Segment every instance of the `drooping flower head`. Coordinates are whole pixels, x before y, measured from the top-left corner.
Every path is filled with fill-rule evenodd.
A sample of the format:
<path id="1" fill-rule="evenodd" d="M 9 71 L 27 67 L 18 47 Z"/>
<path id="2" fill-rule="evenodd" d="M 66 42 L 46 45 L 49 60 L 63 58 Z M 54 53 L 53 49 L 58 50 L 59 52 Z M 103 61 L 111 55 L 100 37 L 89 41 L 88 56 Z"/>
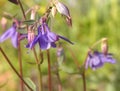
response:
<path id="1" fill-rule="evenodd" d="M 13 25 L 7 30 L 6 31 L 3 35 L 0 36 L 0 43 L 4 42 L 6 39 L 11 38 L 11 41 L 14 47 L 17 48 L 18 44 L 17 40 L 18 34 L 17 30 L 16 32 L 17 27 L 17 23 L 15 22 L 13 22 Z"/>
<path id="2" fill-rule="evenodd" d="M 60 38 L 65 40 L 72 44 L 73 43 L 66 38 L 62 36 L 56 34 L 50 31 L 50 29 L 47 24 L 45 20 L 43 19 L 42 18 L 42 23 L 38 28 L 38 34 L 39 35 L 35 36 L 34 40 L 30 43 L 28 43 L 27 47 L 31 49 L 32 48 L 34 47 L 36 43 L 39 43 L 41 49 L 44 50 L 48 49 L 52 47 L 55 48 L 53 47 L 57 47 L 56 46 L 55 42 L 59 40 Z"/>
<path id="3" fill-rule="evenodd" d="M 67 24 L 71 26 L 72 26 L 72 21 L 68 7 L 64 4 L 60 2 L 57 0 L 55 0 L 54 3 L 58 12 L 62 15 L 65 16 Z"/>
<path id="4" fill-rule="evenodd" d="M 110 54 L 104 55 L 104 54 L 97 51 L 92 52 L 94 53 L 90 53 L 89 52 L 88 57 L 86 61 L 86 70 L 89 66 L 90 67 L 94 70 L 98 68 L 103 66 L 105 62 L 106 63 L 110 63 L 114 64 L 116 61 L 112 56 L 112 54 Z"/>

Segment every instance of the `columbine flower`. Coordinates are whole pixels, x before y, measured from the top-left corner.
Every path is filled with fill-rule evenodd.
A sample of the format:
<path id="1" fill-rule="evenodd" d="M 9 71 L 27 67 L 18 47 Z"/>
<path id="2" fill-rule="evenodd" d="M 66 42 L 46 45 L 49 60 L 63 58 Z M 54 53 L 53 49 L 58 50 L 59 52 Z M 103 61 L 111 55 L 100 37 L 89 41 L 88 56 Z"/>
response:
<path id="1" fill-rule="evenodd" d="M 41 49 L 44 50 L 48 49 L 52 47 L 55 48 L 53 47 L 57 47 L 56 46 L 55 42 L 59 40 L 60 38 L 65 40 L 72 44 L 74 44 L 66 38 L 62 36 L 56 34 L 50 31 L 49 27 L 48 26 L 44 21 L 42 24 L 42 26 L 41 24 L 38 28 L 38 34 L 39 35 L 35 36 L 34 40 L 30 43 L 27 43 L 29 44 L 25 47 L 32 49 L 37 42 L 39 43 Z"/>
<path id="2" fill-rule="evenodd" d="M 12 43 L 15 48 L 17 48 L 18 44 L 17 40 L 18 32 L 16 32 L 17 25 L 15 24 L 17 23 L 13 23 L 12 27 L 11 27 L 7 30 L 6 31 L 1 37 L 0 35 L 0 43 L 4 42 L 6 39 L 11 38 Z"/>
<path id="3" fill-rule="evenodd" d="M 105 55 L 102 53 L 96 51 L 94 52 L 92 53 L 94 54 L 91 53 L 90 52 L 86 61 L 86 68 L 87 70 L 88 66 L 90 67 L 94 70 L 97 68 L 101 67 L 105 64 L 103 63 L 109 62 L 107 63 L 112 63 L 112 64 L 116 62 L 114 58 L 113 59 L 112 54 L 109 54 Z"/>

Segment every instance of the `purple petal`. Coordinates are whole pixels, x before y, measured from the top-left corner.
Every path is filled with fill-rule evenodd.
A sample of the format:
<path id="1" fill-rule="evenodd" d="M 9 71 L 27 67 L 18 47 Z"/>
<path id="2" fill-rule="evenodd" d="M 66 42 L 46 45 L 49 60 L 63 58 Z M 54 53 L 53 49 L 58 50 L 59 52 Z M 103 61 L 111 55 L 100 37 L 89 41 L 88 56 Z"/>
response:
<path id="1" fill-rule="evenodd" d="M 105 62 L 108 62 L 113 64 L 117 62 L 116 61 L 111 55 L 107 55 Z"/>
<path id="2" fill-rule="evenodd" d="M 18 40 L 22 40 L 28 37 L 28 35 L 26 34 L 21 34 Z"/>
<path id="3" fill-rule="evenodd" d="M 56 45 L 53 41 L 51 44 L 51 47 L 55 48 L 56 46 Z"/>
<path id="4" fill-rule="evenodd" d="M 72 44 L 75 44 L 72 42 L 68 39 L 62 36 L 58 35 L 58 37 Z"/>
<path id="5" fill-rule="evenodd" d="M 54 33 L 50 31 L 50 29 L 46 23 L 42 24 L 44 25 L 44 30 L 45 28 L 46 33 L 45 33 L 48 40 L 46 41 L 50 42 L 54 42 L 58 40 L 58 36 Z"/>
<path id="6" fill-rule="evenodd" d="M 6 31 L 0 38 L 0 42 L 2 42 L 11 37 L 15 35 L 12 34 L 16 31 L 15 27 L 12 26 L 12 27 L 7 30 Z"/>
<path id="7" fill-rule="evenodd" d="M 56 42 L 58 40 L 58 36 L 54 33 L 53 32 L 49 32 L 47 33 L 48 41 L 51 42 Z"/>
<path id="8" fill-rule="evenodd" d="M 41 49 L 44 50 L 49 49 L 51 47 L 51 43 L 45 41 L 45 37 L 43 36 L 42 35 L 39 39 L 39 44 Z"/>
<path id="9" fill-rule="evenodd" d="M 18 33 L 16 32 L 14 32 L 12 37 L 11 38 L 12 43 L 15 48 L 19 47 L 18 46 L 18 41 L 17 36 L 18 38 Z"/>
<path id="10" fill-rule="evenodd" d="M 27 44 L 26 47 L 32 49 L 39 40 L 39 36 L 36 37 L 36 35 L 34 39 L 32 42 Z"/>

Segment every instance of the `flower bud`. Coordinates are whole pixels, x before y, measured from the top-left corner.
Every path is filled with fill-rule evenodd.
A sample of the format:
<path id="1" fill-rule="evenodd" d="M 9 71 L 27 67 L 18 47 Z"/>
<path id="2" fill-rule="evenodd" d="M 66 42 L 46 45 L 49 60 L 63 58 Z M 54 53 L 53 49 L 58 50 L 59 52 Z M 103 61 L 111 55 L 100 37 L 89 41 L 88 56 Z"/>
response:
<path id="1" fill-rule="evenodd" d="M 1 23 L 3 29 L 5 30 L 6 29 L 7 19 L 4 17 L 3 16 L 0 23 Z"/>
<path id="2" fill-rule="evenodd" d="M 30 18 L 31 20 L 35 20 L 35 16 L 37 11 L 39 8 L 38 4 L 37 6 L 36 4 L 35 6 L 31 8 L 31 14 Z"/>
<path id="3" fill-rule="evenodd" d="M 31 43 L 34 39 L 35 35 L 34 31 L 31 31 L 31 27 L 29 27 L 28 32 L 28 43 Z"/>
<path id="4" fill-rule="evenodd" d="M 108 43 L 107 38 L 103 38 L 102 41 L 101 46 L 101 50 L 104 55 L 107 55 L 108 51 Z"/>
<path id="5" fill-rule="evenodd" d="M 35 15 L 36 13 L 34 9 L 31 10 L 31 14 L 30 18 L 31 20 L 35 20 Z"/>
<path id="6" fill-rule="evenodd" d="M 58 1 L 56 1 L 55 4 L 56 7 L 58 12 L 64 16 L 66 17 L 66 21 L 68 25 L 72 26 L 72 22 L 69 10 L 66 5 L 65 5 L 62 3 Z"/>
<path id="7" fill-rule="evenodd" d="M 52 7 L 52 8 L 51 12 L 53 17 L 55 17 L 56 13 L 57 13 L 57 11 L 56 7 Z"/>

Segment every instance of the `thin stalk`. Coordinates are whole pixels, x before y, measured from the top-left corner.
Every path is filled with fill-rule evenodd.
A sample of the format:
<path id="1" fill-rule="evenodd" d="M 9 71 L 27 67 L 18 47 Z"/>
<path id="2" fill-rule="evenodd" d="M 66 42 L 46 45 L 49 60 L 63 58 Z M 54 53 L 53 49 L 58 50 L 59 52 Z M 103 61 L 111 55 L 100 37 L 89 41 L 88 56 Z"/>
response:
<path id="1" fill-rule="evenodd" d="M 39 81 L 38 84 L 39 82 L 39 91 L 43 91 L 42 88 L 42 80 L 41 67 L 40 68 L 41 65 L 38 59 L 37 54 L 35 48 L 33 48 L 33 52 L 35 57 L 36 62 L 38 71 L 38 75 L 39 79 L 38 77 Z"/>
<path id="2" fill-rule="evenodd" d="M 41 66 L 40 62 L 37 66 L 38 70 L 39 78 L 39 91 L 43 91 L 42 84 L 42 78 L 41 69 L 40 64 Z"/>
<path id="3" fill-rule="evenodd" d="M 34 91 L 33 90 L 24 80 L 21 76 L 17 71 L 8 58 L 5 53 L 0 46 L 0 50 L 2 54 L 10 66 L 16 74 L 24 83 L 30 90 L 30 91 Z"/>
<path id="4" fill-rule="evenodd" d="M 85 67 L 87 59 L 89 55 L 89 51 L 90 53 L 91 49 L 89 49 L 86 56 L 85 60 L 83 65 L 84 65 L 83 73 L 82 74 L 83 86 L 84 91 L 86 91 L 86 82 L 85 71 Z"/>
<path id="5" fill-rule="evenodd" d="M 18 56 L 20 69 L 20 73 L 21 77 L 23 77 L 22 66 L 21 51 L 20 42 L 19 40 L 18 43 Z M 20 0 L 17 0 L 19 4 L 23 14 L 25 21 L 26 19 L 26 18 L 24 10 Z M 21 91 L 24 91 L 24 85 L 22 80 L 20 81 L 21 87 Z M 19 36 L 18 35 L 18 37 L 19 37 Z"/>
<path id="6" fill-rule="evenodd" d="M 58 71 L 56 74 L 57 75 L 58 83 L 58 91 L 62 91 L 62 86 L 59 73 Z"/>
<path id="7" fill-rule="evenodd" d="M 52 91 L 52 87 L 51 74 L 51 70 L 50 59 L 50 55 L 49 50 L 47 50 L 47 54 L 48 66 L 48 85 L 49 91 Z"/>
<path id="8" fill-rule="evenodd" d="M 24 17 L 25 21 L 26 19 L 26 17 L 22 4 L 20 0 L 17 0 L 19 4 L 22 11 L 22 13 Z"/>
<path id="9" fill-rule="evenodd" d="M 23 77 L 22 62 L 21 53 L 21 49 L 20 42 L 18 39 L 18 57 L 19 62 L 20 72 L 21 77 Z M 24 85 L 22 80 L 20 80 L 21 87 L 21 91 L 24 91 Z M 18 38 L 19 38 L 20 34 L 18 34 Z"/>
<path id="10" fill-rule="evenodd" d="M 76 57 L 73 51 L 70 47 L 67 47 L 69 50 L 74 61 L 74 62 L 79 70 L 80 66 L 79 62 Z"/>
<path id="11" fill-rule="evenodd" d="M 86 91 L 86 82 L 85 71 L 84 71 L 82 75 L 83 84 L 83 88 L 84 90 L 82 91 Z"/>

